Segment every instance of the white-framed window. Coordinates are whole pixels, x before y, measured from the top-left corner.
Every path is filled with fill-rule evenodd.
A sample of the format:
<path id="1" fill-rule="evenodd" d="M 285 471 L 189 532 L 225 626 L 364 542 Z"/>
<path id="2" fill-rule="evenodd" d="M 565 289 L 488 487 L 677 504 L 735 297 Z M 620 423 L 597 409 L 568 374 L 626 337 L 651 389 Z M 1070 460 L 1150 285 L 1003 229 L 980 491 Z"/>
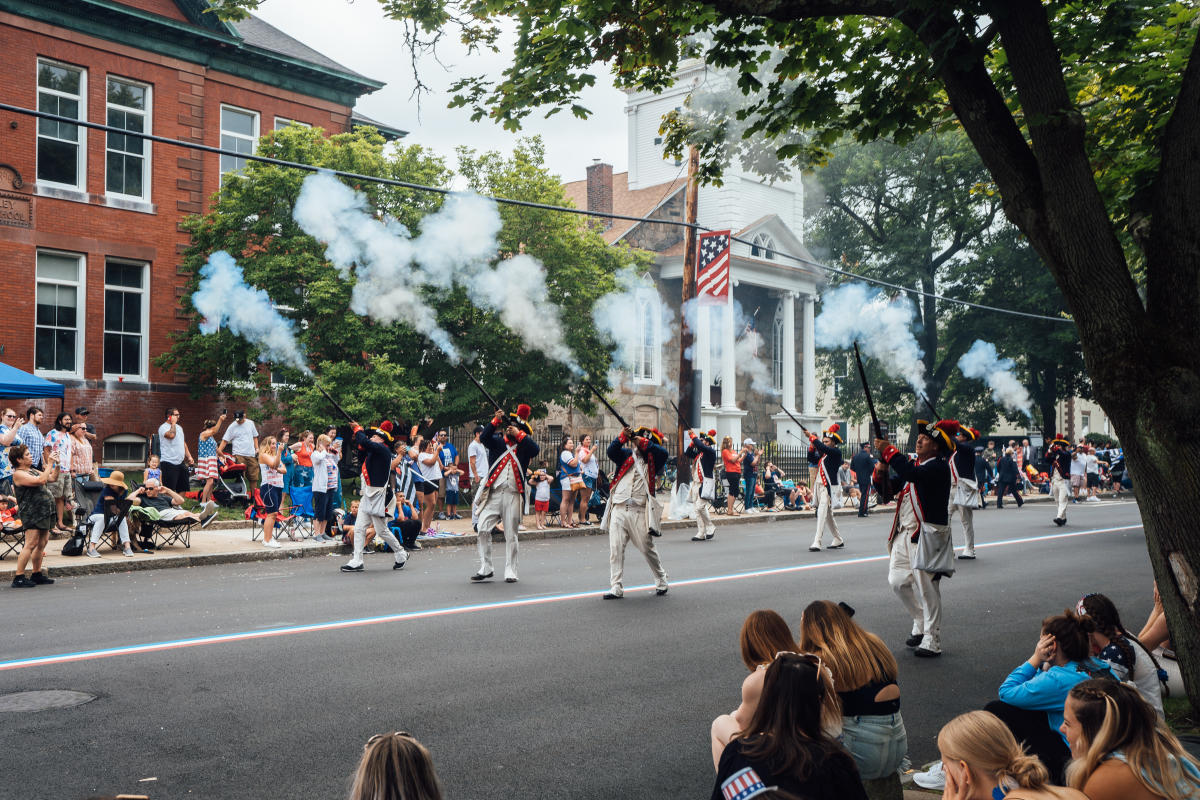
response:
<path id="1" fill-rule="evenodd" d="M 1090 412 L 1081 412 L 1081 427 L 1082 435 L 1085 436 L 1090 433 L 1091 427 L 1091 416 Z"/>
<path id="2" fill-rule="evenodd" d="M 35 370 L 40 375 L 70 377 L 80 377 L 81 371 L 83 341 L 85 256 L 77 254 L 38 250 L 36 257 Z"/>
<path id="3" fill-rule="evenodd" d="M 247 154 L 254 154 L 259 134 L 259 113 L 223 105 L 220 112 L 221 148 Z M 239 173 L 245 168 L 246 160 L 233 156 L 221 154 L 220 159 L 220 170 L 222 175 L 232 172 Z"/>
<path id="4" fill-rule="evenodd" d="M 637 304 L 637 315 L 633 326 L 633 362 L 631 366 L 634 378 L 637 382 L 658 384 L 660 380 L 661 354 L 661 324 L 658 311 L 658 298 L 653 296 L 653 289 L 639 293 Z"/>
<path id="5" fill-rule="evenodd" d="M 772 386 L 777 391 L 783 391 L 784 344 L 784 321 L 782 307 L 776 311 L 772 326 Z"/>
<path id="6" fill-rule="evenodd" d="M 274 119 L 274 130 L 277 131 L 292 125 L 308 128 L 312 127 L 310 123 L 290 119 L 276 116 Z"/>
<path id="7" fill-rule="evenodd" d="M 148 85 L 109 75 L 107 79 L 106 96 L 107 125 L 131 132 L 127 134 L 108 132 L 106 144 L 105 186 L 106 194 L 141 201 L 150 201 L 150 142 L 136 134 L 151 133 L 152 109 L 152 90 Z"/>
<path id="8" fill-rule="evenodd" d="M 37 142 L 37 179 L 39 183 L 81 191 L 86 191 L 86 136 L 83 128 L 69 123 L 39 118 Z M 80 120 L 86 120 L 86 71 L 82 68 L 38 58 L 37 67 L 38 109 L 44 112 Z"/>
<path id="9" fill-rule="evenodd" d="M 764 233 L 760 233 L 754 237 L 751 249 L 751 257 L 760 257 L 769 260 L 774 260 L 776 255 L 775 248 L 775 244 L 772 237 Z"/>
<path id="10" fill-rule="evenodd" d="M 111 436 L 104 440 L 102 446 L 102 463 L 108 466 L 125 467 L 145 465 L 147 456 L 147 440 L 145 436 L 129 433 L 124 433 Z"/>
<path id="11" fill-rule="evenodd" d="M 145 379 L 147 367 L 148 297 L 148 265 L 144 262 L 131 262 L 109 259 L 105 266 L 103 357 L 103 372 L 106 377 L 129 377 Z"/>

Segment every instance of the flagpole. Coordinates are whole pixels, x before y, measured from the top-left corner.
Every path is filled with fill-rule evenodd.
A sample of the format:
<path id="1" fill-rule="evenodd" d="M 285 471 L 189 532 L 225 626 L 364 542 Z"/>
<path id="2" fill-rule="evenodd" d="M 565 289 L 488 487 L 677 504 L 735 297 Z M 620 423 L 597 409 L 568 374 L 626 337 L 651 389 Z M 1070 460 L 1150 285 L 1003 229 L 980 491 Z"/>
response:
<path id="1" fill-rule="evenodd" d="M 686 230 L 686 242 L 682 273 L 682 309 L 691 308 L 694 304 L 689 305 L 696 297 L 697 235 L 695 225 L 697 220 L 698 188 L 697 176 L 699 156 L 697 147 L 693 145 L 689 148 L 687 188 L 685 198 L 685 219 L 689 226 Z M 679 407 L 690 411 L 693 407 L 694 380 L 693 375 L 695 355 L 694 350 L 695 334 L 688 322 L 686 310 L 682 315 L 679 338 L 679 374 L 677 383 L 679 391 Z M 677 454 L 682 465 L 684 451 L 684 422 L 680 415 L 677 428 Z M 693 425 L 700 426 L 699 420 L 692 420 Z"/>

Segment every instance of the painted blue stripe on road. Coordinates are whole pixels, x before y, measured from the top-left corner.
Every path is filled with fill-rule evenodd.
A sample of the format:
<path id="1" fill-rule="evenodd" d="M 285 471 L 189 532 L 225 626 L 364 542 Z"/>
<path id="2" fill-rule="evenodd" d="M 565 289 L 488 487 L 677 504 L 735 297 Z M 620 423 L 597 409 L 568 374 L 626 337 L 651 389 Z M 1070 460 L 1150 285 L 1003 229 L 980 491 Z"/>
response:
<path id="1" fill-rule="evenodd" d="M 380 624 L 569 601 L 597 597 L 596 589 L 541 597 L 473 604 L 420 611 L 282 627 L 268 629 L 163 641 L 5 661 L 0 661 L 0 671 L 107 658 L 191 647 L 203 646 Z M 887 554 L 758 570 L 674 581 L 672 587 L 699 585 L 884 561 L 888 559 Z M 977 549 L 993 548 L 1142 529 L 1141 524 L 1028 537 L 977 545 Z M 654 589 L 653 583 L 629 588 L 629 592 Z"/>

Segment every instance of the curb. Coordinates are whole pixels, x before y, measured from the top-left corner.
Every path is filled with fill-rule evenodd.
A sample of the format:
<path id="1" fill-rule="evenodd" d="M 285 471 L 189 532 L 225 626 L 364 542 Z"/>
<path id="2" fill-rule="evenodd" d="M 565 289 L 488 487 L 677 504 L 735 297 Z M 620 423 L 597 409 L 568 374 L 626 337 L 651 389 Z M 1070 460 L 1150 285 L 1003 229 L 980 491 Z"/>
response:
<path id="1" fill-rule="evenodd" d="M 97 561 L 85 558 L 81 563 L 50 567 L 52 576 L 80 576 L 223 564 L 257 562 L 351 554 L 351 547 L 340 543 L 306 543 L 300 546 L 277 550 L 271 549 L 242 550 L 201 554 L 156 552 L 149 557 L 136 556 L 131 559 Z M 744 514 L 731 519 L 722 514 L 713 515 L 713 521 L 718 527 L 734 524 L 764 524 L 815 519 L 815 511 L 764 512 Z M 574 529 L 553 528 L 543 531 L 529 530 L 521 532 L 521 541 L 544 541 L 575 537 L 604 535 L 598 524 Z M 478 540 L 474 534 L 420 540 L 423 550 L 451 547 L 474 546 Z M 691 530 L 696 524 L 691 520 L 665 520 L 661 526 L 664 531 Z M 0 580 L 10 580 L 15 574 L 15 554 L 12 561 L 6 559 L 0 563 Z M 246 526 L 238 521 L 213 521 L 211 529 L 235 530 Z M 1052 497 L 1038 494 L 1025 497 L 1026 502 L 1052 503 Z M 835 516 L 857 515 L 856 509 L 844 508 L 834 510 Z M 886 518 L 891 517 L 891 508 L 874 511 L 874 516 Z"/>

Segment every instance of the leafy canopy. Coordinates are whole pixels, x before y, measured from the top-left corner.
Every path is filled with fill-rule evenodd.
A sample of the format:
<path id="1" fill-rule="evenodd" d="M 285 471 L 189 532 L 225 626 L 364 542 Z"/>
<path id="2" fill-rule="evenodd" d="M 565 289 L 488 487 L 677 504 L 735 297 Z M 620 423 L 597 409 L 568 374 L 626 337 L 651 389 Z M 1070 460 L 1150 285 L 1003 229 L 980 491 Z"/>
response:
<path id="1" fill-rule="evenodd" d="M 293 320 L 316 377 L 352 416 L 363 421 L 387 417 L 409 420 L 431 415 L 438 424 L 455 424 L 487 415 L 491 410 L 476 388 L 425 339 L 403 323 L 382 324 L 349 311 L 352 281 L 344 281 L 324 256 L 324 247 L 295 224 L 291 213 L 307 172 L 251 161 L 240 176 L 228 177 L 208 212 L 185 223 L 192 240 L 184 256 L 184 268 L 191 273 L 182 308 L 194 313 L 189 297 L 199 283 L 198 272 L 213 251 L 225 249 L 236 257 L 249 284 L 264 288 L 285 316 Z M 613 274 L 633 258 L 623 249 L 607 247 L 596 232 L 578 225 L 577 218 L 562 213 L 504 207 L 500 250 L 514 252 L 521 248 L 546 264 L 552 297 L 561 300 L 570 344 L 584 369 L 594 376 L 607 375 L 610 353 L 586 321 L 595 298 L 613 287 Z M 283 413 L 295 424 L 311 428 L 329 419 L 333 410 L 307 377 L 286 367 L 258 368 L 258 348 L 224 330 L 203 336 L 194 318 L 157 362 L 160 367 L 185 373 L 194 393 L 218 392 L 247 399 L 265 397 L 266 413 Z M 473 355 L 472 371 L 502 403 L 526 402 L 543 411 L 550 402 L 566 402 L 575 393 L 566 368 L 530 351 L 491 313 L 479 310 L 457 289 L 443 293 L 427 292 L 426 299 L 462 351 Z M 326 136 L 321 130 L 293 126 L 263 136 L 258 153 L 321 167 L 436 186 L 448 186 L 453 174 L 442 160 L 418 146 L 385 149 L 384 139 L 370 130 Z M 532 138 L 521 143 L 512 155 L 460 153 L 460 170 L 472 189 L 547 203 L 568 204 L 557 179 L 544 169 L 541 142 Z M 365 193 L 374 207 L 394 216 L 416 234 L 424 216 L 440 207 L 442 195 L 364 182 L 354 187 Z"/>

